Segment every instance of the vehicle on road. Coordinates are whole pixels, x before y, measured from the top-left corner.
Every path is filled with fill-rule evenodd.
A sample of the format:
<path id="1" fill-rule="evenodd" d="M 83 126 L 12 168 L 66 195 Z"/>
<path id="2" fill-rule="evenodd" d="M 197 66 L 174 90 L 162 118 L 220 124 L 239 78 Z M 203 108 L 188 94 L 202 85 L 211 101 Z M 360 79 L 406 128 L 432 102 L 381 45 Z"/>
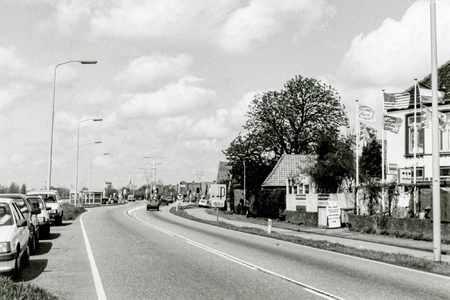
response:
<path id="1" fill-rule="evenodd" d="M 173 200 L 171 196 L 167 196 L 166 199 L 167 202 L 169 203 L 173 203 Z"/>
<path id="2" fill-rule="evenodd" d="M 135 199 L 134 195 L 128 195 L 128 198 L 127 198 L 129 202 L 133 201 L 134 203 L 136 199 Z"/>
<path id="3" fill-rule="evenodd" d="M 13 277 L 17 278 L 23 266 L 26 266 L 29 262 L 30 251 L 28 243 L 29 241 L 29 233 L 27 220 L 15 202 L 15 200 L 10 198 L 2 198 L 0 201 L 0 273 L 8 273 L 12 272 Z"/>
<path id="4" fill-rule="evenodd" d="M 15 203 L 22 213 L 27 221 L 27 225 L 29 233 L 29 240 L 28 244 L 30 248 L 31 253 L 34 253 L 39 247 L 39 222 L 37 216 L 41 211 L 38 207 L 34 209 L 28 196 L 21 194 L 0 194 L 0 198 L 6 198 L 13 199 Z"/>
<path id="5" fill-rule="evenodd" d="M 50 221 L 52 224 L 61 225 L 64 211 L 63 212 L 62 202 L 60 199 L 59 194 L 57 190 L 40 190 L 36 191 L 32 191 L 27 193 L 27 195 L 37 195 L 41 196 L 46 204 L 46 206 L 51 208 L 49 211 L 49 215 Z"/>
<path id="6" fill-rule="evenodd" d="M 147 210 L 151 209 L 155 209 L 159 211 L 160 203 L 157 198 L 151 198 L 147 200 Z"/>
<path id="7" fill-rule="evenodd" d="M 201 207 L 209 207 L 209 201 L 207 200 L 205 196 L 202 196 L 198 202 L 198 206 Z"/>
<path id="8" fill-rule="evenodd" d="M 30 201 L 33 206 L 33 209 L 37 208 L 41 208 L 41 213 L 37 215 L 39 227 L 40 237 L 43 237 L 48 238 L 50 235 L 50 221 L 49 212 L 51 208 L 47 206 L 41 196 L 35 195 L 37 196 L 29 196 Z"/>

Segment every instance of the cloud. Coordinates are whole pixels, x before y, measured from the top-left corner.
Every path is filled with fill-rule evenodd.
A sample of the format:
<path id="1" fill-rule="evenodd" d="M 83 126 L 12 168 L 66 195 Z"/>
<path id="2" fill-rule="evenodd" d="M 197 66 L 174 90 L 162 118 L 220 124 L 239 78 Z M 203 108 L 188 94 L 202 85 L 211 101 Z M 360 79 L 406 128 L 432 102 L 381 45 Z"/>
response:
<path id="1" fill-rule="evenodd" d="M 334 9 L 324 1 L 311 1 L 307 0 L 303 1 L 289 0 L 274 1 L 268 0 L 253 0 L 246 6 L 236 10 L 230 15 L 221 29 L 217 39 L 218 44 L 227 51 L 238 53 L 250 50 L 255 43 L 259 42 L 263 42 L 271 36 L 284 32 L 289 31 L 289 28 L 295 28 L 294 36 L 297 40 L 299 35 L 304 34 L 313 28 L 319 25 L 322 20 L 334 15 Z"/>
<path id="2" fill-rule="evenodd" d="M 186 1 L 169 0 L 159 1 L 145 1 L 141 3 L 123 2 L 114 6 L 97 6 L 90 22 L 92 36 L 109 36 L 135 38 L 147 37 L 176 39 L 179 43 L 187 40 L 191 44 L 193 40 L 209 42 L 228 52 L 235 53 L 250 51 L 255 44 L 264 42 L 271 36 L 288 32 L 292 35 L 293 40 L 298 40 L 299 36 L 320 27 L 326 19 L 334 16 L 335 9 L 324 0 L 280 0 L 275 2 L 271 0 L 253 0 L 245 2 L 235 0 L 223 1 L 216 1 L 213 6 L 209 0 Z"/>
<path id="3" fill-rule="evenodd" d="M 11 83 L 6 86 L 4 86 L 0 87 L 0 113 L 4 110 L 17 99 L 23 97 L 29 93 L 33 88 L 34 87 L 30 84 L 15 83 Z"/>
<path id="4" fill-rule="evenodd" d="M 376 86 L 392 88 L 400 87 L 404 90 L 413 84 L 414 78 L 421 79 L 430 73 L 430 34 L 429 5 L 427 1 L 418 1 L 411 6 L 399 22 L 392 19 L 386 19 L 378 29 L 366 35 L 361 34 L 353 39 L 350 49 L 343 59 L 337 75 L 340 80 L 346 81 L 355 86 Z M 447 16 L 450 12 L 450 2 L 440 2 L 438 13 L 438 45 L 440 45 L 438 53 L 441 64 L 450 58 L 450 49 L 442 46 L 450 44 L 450 36 L 445 28 L 450 27 L 450 20 Z"/>
<path id="5" fill-rule="evenodd" d="M 104 6 L 97 8 L 91 21 L 91 28 L 93 36 L 104 35 L 126 37 L 152 37 L 183 36 L 187 35 L 191 37 L 200 36 L 204 35 L 211 27 L 215 27 L 218 22 L 225 18 L 227 13 L 240 2 L 236 0 L 222 1 L 216 2 L 212 5 L 210 1 L 206 0 L 188 1 L 166 0 L 145 1 L 138 3 L 123 2 L 115 6 L 109 7 Z"/>
<path id="6" fill-rule="evenodd" d="M 138 89 L 147 90 L 164 85 L 166 83 L 175 81 L 189 74 L 188 69 L 192 62 L 192 59 L 185 55 L 181 54 L 174 57 L 156 54 L 152 56 L 144 56 L 131 61 L 127 69 L 119 73 L 115 78 L 118 83 L 124 85 L 129 89 L 137 90 Z"/>
<path id="7" fill-rule="evenodd" d="M 130 118 L 145 117 L 158 117 L 168 115 L 174 115 L 183 114 L 201 108 L 207 107 L 210 103 L 216 99 L 216 94 L 213 90 L 205 88 L 199 85 L 204 81 L 201 79 L 193 76 L 189 76 L 179 80 L 177 83 L 169 84 L 156 92 L 143 94 L 126 94 L 121 96 L 123 103 L 116 111 L 116 115 L 126 119 Z"/>

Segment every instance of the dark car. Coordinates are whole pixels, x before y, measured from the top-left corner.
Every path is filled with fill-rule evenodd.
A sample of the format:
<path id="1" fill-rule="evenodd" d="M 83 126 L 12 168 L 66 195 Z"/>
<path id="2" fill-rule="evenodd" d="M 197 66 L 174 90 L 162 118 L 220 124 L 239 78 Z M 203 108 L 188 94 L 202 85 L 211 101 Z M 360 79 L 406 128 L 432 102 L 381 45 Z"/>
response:
<path id="1" fill-rule="evenodd" d="M 31 202 L 28 196 L 21 194 L 0 194 L 0 198 L 9 198 L 14 200 L 14 202 L 19 208 L 27 221 L 27 225 L 29 230 L 29 243 L 30 250 L 33 254 L 39 247 L 39 223 L 37 215 L 41 213 L 41 208 L 34 208 L 34 206 Z"/>
<path id="2" fill-rule="evenodd" d="M 155 209 L 159 211 L 160 202 L 155 198 L 152 198 L 147 200 L 147 210 L 151 209 Z"/>

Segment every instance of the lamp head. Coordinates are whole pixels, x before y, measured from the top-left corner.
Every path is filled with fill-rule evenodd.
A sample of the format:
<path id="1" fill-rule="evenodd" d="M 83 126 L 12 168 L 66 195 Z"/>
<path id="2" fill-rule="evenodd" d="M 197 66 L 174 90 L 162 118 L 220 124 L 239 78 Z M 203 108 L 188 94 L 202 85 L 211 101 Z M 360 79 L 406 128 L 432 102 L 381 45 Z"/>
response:
<path id="1" fill-rule="evenodd" d="M 80 61 L 81 64 L 97 64 L 97 61 L 91 61 L 88 60 L 84 61 Z"/>

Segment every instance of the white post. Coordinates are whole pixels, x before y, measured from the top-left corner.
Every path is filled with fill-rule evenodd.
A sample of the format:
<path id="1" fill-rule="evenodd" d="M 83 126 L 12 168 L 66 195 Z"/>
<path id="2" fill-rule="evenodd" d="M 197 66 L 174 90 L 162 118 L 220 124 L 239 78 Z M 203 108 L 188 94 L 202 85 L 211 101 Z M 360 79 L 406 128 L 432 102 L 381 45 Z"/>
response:
<path id="1" fill-rule="evenodd" d="M 359 116 L 358 111 L 359 109 L 358 100 L 354 100 L 356 101 L 356 145 L 355 149 L 356 167 L 356 183 L 355 187 L 356 193 L 355 197 L 356 201 L 356 207 L 357 211 L 356 214 L 359 215 L 359 199 L 358 195 L 359 181 L 359 143 L 360 135 Z"/>
<path id="2" fill-rule="evenodd" d="M 434 256 L 434 261 L 441 261 L 441 221 L 440 198 L 440 168 L 439 161 L 440 157 L 439 146 L 439 126 L 438 111 L 437 90 L 438 86 L 437 69 L 437 49 L 436 26 L 436 5 L 434 0 L 430 0 L 431 37 L 431 65 L 432 73 L 431 71 L 432 94 L 432 167 L 433 179 L 432 183 L 433 189 L 433 234 Z"/>
<path id="3" fill-rule="evenodd" d="M 385 203 L 385 186 L 384 188 L 385 182 L 385 141 L 384 132 L 385 134 L 384 125 L 384 115 L 386 114 L 385 109 L 384 102 L 384 98 L 383 100 L 383 104 L 382 109 L 383 113 L 382 130 L 382 178 L 381 176 L 382 182 L 382 207 L 384 211 Z M 383 97 L 384 95 L 384 89 L 383 91 Z"/>
<path id="4" fill-rule="evenodd" d="M 417 177 L 416 173 L 417 171 L 416 167 L 417 163 L 417 147 L 418 143 L 417 122 L 417 105 L 416 101 L 417 97 L 417 79 L 413 79 L 415 80 L 414 95 L 414 140 L 413 151 L 414 155 L 413 164 L 414 162 L 413 171 L 414 175 L 413 176 L 413 201 L 414 209 L 413 207 L 414 215 L 415 217 L 416 215 L 416 199 L 417 187 L 416 185 L 417 181 Z"/>
<path id="5" fill-rule="evenodd" d="M 272 225 L 272 219 L 268 219 L 268 233 L 270 234 L 271 233 Z"/>

